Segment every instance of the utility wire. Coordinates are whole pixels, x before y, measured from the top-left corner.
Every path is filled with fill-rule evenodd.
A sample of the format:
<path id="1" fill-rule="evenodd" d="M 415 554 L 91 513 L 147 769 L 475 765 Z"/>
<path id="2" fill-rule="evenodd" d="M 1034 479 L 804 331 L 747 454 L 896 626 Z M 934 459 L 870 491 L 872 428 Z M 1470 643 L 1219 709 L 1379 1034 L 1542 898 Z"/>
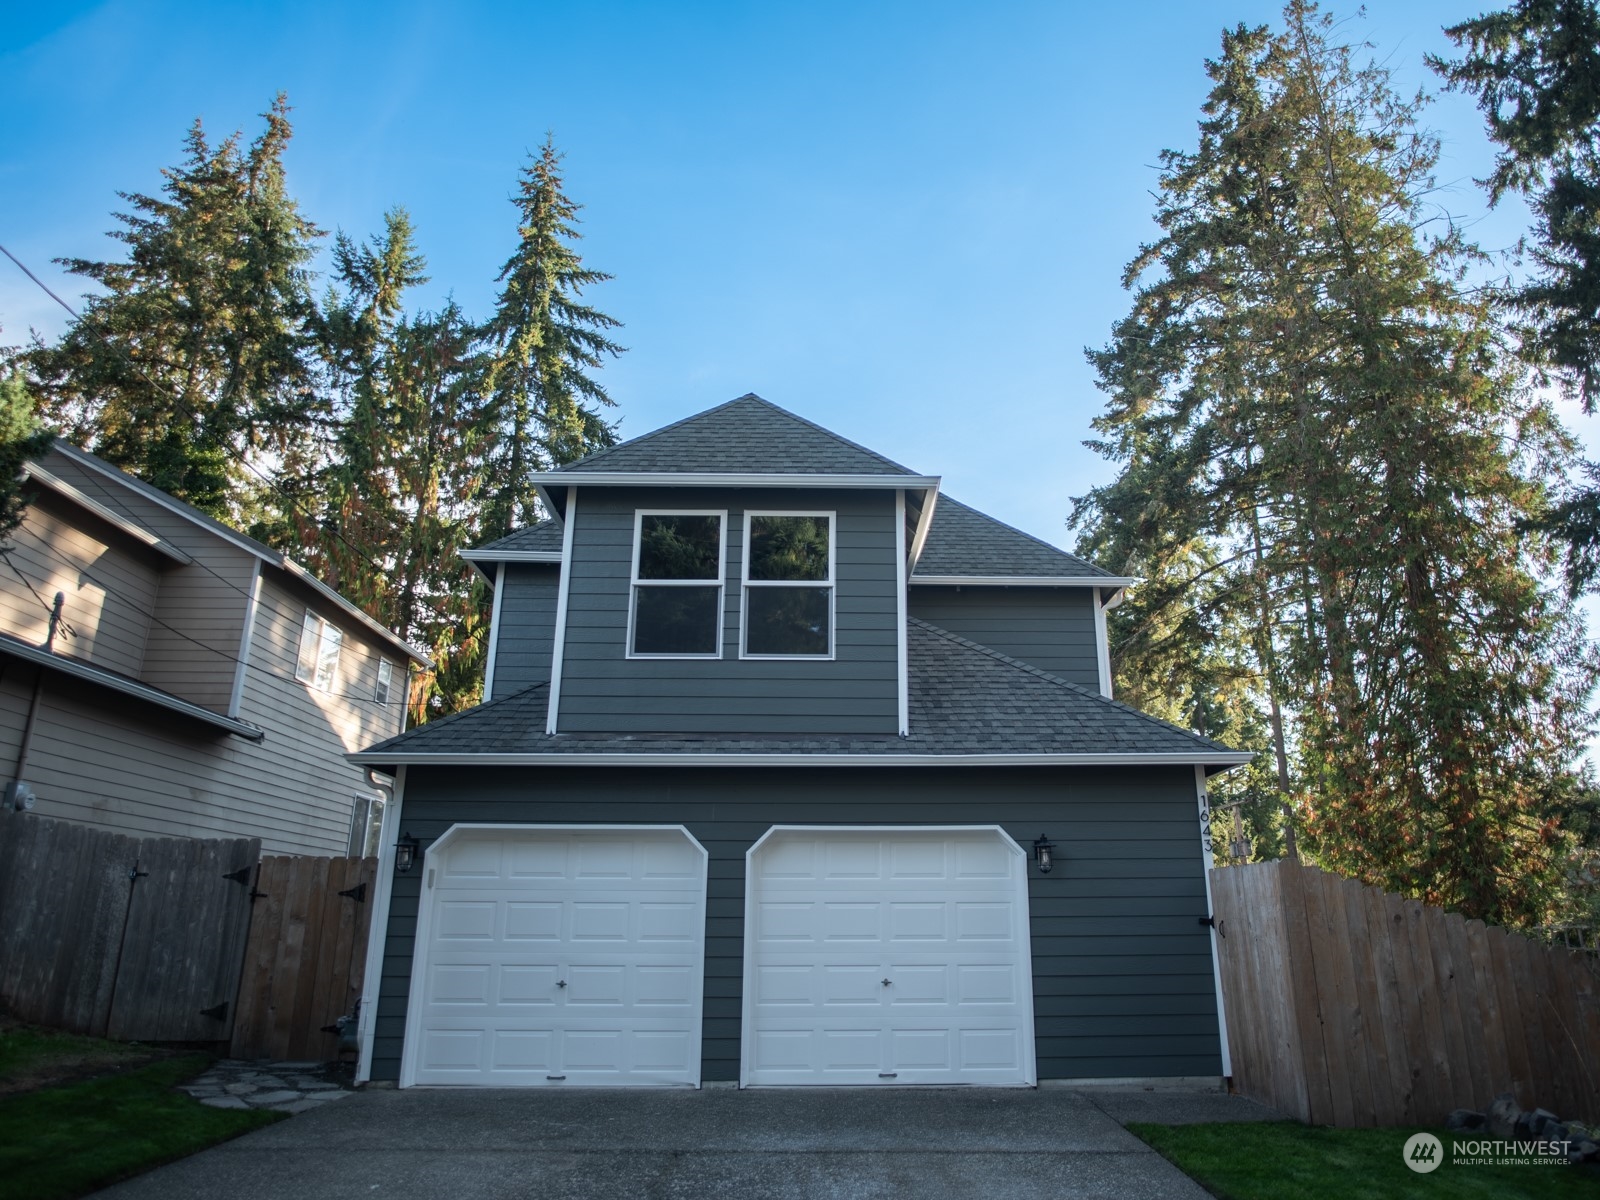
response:
<path id="1" fill-rule="evenodd" d="M 57 615 L 53 604 L 46 602 L 31 582 L 10 557 L 9 550 L 0 549 L 0 557 L 3 557 L 10 568 L 25 585 L 47 614 L 54 619 Z M 62 618 L 57 625 L 57 631 L 68 637 L 77 637 L 75 629 Z"/>
<path id="2" fill-rule="evenodd" d="M 4 245 L 0 243 L 0 251 L 21 270 L 28 278 L 70 315 L 77 324 L 86 329 L 111 351 L 119 356 L 149 385 L 165 393 L 182 412 L 198 423 L 202 419 L 199 413 L 176 393 L 171 387 L 152 378 L 126 350 L 54 292 Z M 314 516 L 306 512 L 299 500 L 249 461 L 247 457 L 229 442 L 223 442 L 224 450 L 303 517 L 315 524 Z M 390 573 L 372 554 L 352 542 L 337 528 L 329 528 L 328 532 L 355 554 L 381 577 Z M 459 620 L 423 601 L 421 608 L 448 624 L 455 625 Z M 218 574 L 205 566 L 213 575 Z"/>

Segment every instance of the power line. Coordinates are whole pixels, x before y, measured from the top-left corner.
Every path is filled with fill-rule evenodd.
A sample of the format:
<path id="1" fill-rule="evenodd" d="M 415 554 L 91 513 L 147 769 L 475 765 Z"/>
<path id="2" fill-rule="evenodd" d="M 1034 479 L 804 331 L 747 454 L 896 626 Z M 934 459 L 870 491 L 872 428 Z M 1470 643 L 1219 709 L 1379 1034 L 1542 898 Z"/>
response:
<path id="1" fill-rule="evenodd" d="M 21 270 L 28 278 L 70 315 L 77 324 L 86 329 L 111 351 L 119 356 L 150 386 L 164 392 L 183 413 L 197 422 L 203 418 L 168 385 L 153 379 L 126 350 L 54 292 L 4 245 L 0 243 L 0 251 Z M 294 510 L 316 525 L 314 515 L 306 512 L 298 499 L 258 468 L 230 442 L 223 441 L 223 450 L 280 497 Z M 326 531 L 353 552 L 380 576 L 388 575 L 388 571 L 372 554 L 353 543 L 337 528 L 330 528 Z M 438 609 L 425 601 L 420 601 L 420 607 L 447 624 L 457 624 L 457 618 Z M 223 578 L 197 559 L 196 563 L 218 578 Z"/>

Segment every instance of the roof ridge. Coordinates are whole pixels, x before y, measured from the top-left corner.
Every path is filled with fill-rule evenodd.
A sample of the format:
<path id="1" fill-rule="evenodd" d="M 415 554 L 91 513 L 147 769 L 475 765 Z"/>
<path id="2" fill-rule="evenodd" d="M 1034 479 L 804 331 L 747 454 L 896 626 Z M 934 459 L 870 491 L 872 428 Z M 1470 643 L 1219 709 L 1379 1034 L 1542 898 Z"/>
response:
<path id="1" fill-rule="evenodd" d="M 1071 551 L 1066 550 L 989 514 L 957 499 L 942 490 L 939 499 L 943 502 L 953 504 L 983 518 L 1044 548 L 1082 563 L 1097 570 L 1106 571 L 1106 569 L 1093 561 Z M 1108 577 L 1112 574 L 1107 570 Z"/>
<path id="2" fill-rule="evenodd" d="M 591 462 L 634 442 L 670 431 L 691 421 L 720 411 L 749 398 L 765 401 L 754 393 L 746 394 L 699 412 L 692 413 L 678 420 L 593 452 L 569 463 L 558 466 L 555 470 L 564 472 Z"/>
<path id="3" fill-rule="evenodd" d="M 1111 706 L 1167 730 L 1176 731 L 1218 749 L 1228 748 L 1192 730 L 1185 729 L 1127 704 L 1052 674 L 1028 663 L 918 618 L 908 616 L 908 622 L 966 648 L 974 650 L 1005 664 L 1079 694 L 1088 699 Z"/>
<path id="4" fill-rule="evenodd" d="M 899 472 L 907 474 L 916 474 L 911 469 L 872 449 L 768 400 L 754 392 L 748 392 L 722 404 L 689 415 L 663 426 L 618 443 L 556 468 L 556 472 L 567 472 L 586 467 L 615 452 L 743 403 L 754 402 Z"/>

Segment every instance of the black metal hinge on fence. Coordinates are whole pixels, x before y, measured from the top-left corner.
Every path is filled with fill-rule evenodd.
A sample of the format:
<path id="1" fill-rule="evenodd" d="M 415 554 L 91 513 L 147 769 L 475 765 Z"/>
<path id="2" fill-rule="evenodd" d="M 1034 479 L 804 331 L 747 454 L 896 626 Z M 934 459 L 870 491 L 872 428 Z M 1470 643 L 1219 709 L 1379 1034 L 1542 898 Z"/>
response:
<path id="1" fill-rule="evenodd" d="M 1225 938 L 1225 933 L 1224 928 L 1225 922 L 1220 922 L 1213 916 L 1203 916 L 1198 918 L 1198 924 L 1214 929 L 1218 934 L 1219 937 Z"/>
<path id="2" fill-rule="evenodd" d="M 251 867 L 247 865 L 229 873 L 224 874 L 221 878 L 243 885 L 248 884 L 250 879 Z"/>
<path id="3" fill-rule="evenodd" d="M 341 897 L 348 897 L 359 903 L 364 903 L 366 897 L 367 883 L 363 881 L 351 887 L 341 890 L 337 894 Z"/>
<path id="4" fill-rule="evenodd" d="M 210 1008 L 199 1010 L 199 1015 L 220 1021 L 225 1020 L 229 1009 L 229 1002 L 223 1002 Z"/>

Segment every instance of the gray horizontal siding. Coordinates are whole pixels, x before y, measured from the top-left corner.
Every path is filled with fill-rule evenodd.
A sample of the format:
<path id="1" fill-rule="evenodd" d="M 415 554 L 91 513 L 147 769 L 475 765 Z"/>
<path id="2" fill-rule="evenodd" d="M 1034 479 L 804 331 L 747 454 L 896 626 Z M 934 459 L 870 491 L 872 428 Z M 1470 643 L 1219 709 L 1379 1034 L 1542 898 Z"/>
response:
<path id="1" fill-rule="evenodd" d="M 909 614 L 1073 682 L 1098 691 L 1099 675 L 1092 593 L 1090 588 L 954 587 L 916 585 L 908 589 Z"/>
<path id="2" fill-rule="evenodd" d="M 505 696 L 550 679 L 550 673 L 560 570 L 556 565 L 504 564 L 503 587 L 495 641 L 494 696 Z"/>
<path id="3" fill-rule="evenodd" d="M 1189 768 L 708 770 L 411 768 L 404 792 L 403 824 L 427 845 L 456 822 L 683 824 L 707 847 L 709 862 L 703 1073 L 705 1081 L 738 1079 L 741 1010 L 745 852 L 773 824 L 856 825 L 1000 824 L 1025 849 L 1043 831 L 1057 846 L 1057 868 L 1047 877 L 1030 867 L 1029 885 L 1039 1078 L 1217 1075 L 1221 1071 L 1209 935 L 1197 922 L 1206 912 L 1193 776 Z M 375 1030 L 374 1079 L 398 1078 L 421 877 L 418 870 L 395 878 Z"/>
<path id="4" fill-rule="evenodd" d="M 855 492 L 606 488 L 580 489 L 575 520 L 558 727 L 562 732 L 879 733 L 896 731 L 898 717 L 897 666 L 898 625 L 893 492 Z M 639 509 L 727 509 L 723 654 L 719 660 L 655 660 L 626 658 L 635 511 Z M 836 511 L 835 661 L 739 660 L 743 521 L 745 510 Z M 511 626 L 502 605 L 503 630 Z"/>

